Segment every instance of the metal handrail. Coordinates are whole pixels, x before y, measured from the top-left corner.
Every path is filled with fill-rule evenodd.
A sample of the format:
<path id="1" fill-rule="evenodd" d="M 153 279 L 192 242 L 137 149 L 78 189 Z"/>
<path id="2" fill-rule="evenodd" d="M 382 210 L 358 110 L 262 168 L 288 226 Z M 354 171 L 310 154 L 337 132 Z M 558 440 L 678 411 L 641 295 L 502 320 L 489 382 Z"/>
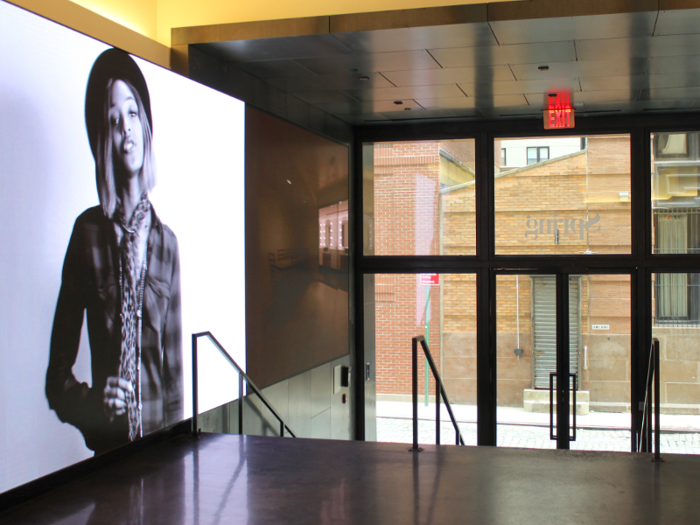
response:
<path id="1" fill-rule="evenodd" d="M 272 406 L 252 380 L 240 367 L 212 334 L 208 332 L 192 333 L 193 385 L 193 415 L 192 419 L 193 425 L 193 434 L 196 438 L 200 431 L 197 426 L 198 410 L 198 370 L 197 366 L 198 360 L 198 339 L 202 337 L 207 337 L 217 348 L 232 366 L 235 368 L 239 375 L 239 434 L 243 434 L 243 380 L 247 382 L 253 393 L 257 395 L 266 407 L 280 423 L 280 437 L 284 437 L 285 429 L 292 437 L 296 438 L 296 436 Z"/>
<path id="2" fill-rule="evenodd" d="M 650 349 L 647 378 L 646 383 L 644 407 L 640 434 L 637 448 L 641 450 L 643 439 L 647 448 L 651 448 L 652 434 L 651 416 L 652 404 L 653 398 L 654 410 L 654 420 L 653 424 L 654 442 L 654 457 L 652 461 L 657 462 L 663 462 L 660 456 L 660 347 L 659 340 L 654 338 Z M 652 380 L 653 382 L 653 392 L 652 389 Z"/>
<path id="3" fill-rule="evenodd" d="M 419 452 L 424 450 L 418 446 L 418 378 L 417 380 L 418 343 L 420 343 L 436 382 L 436 444 L 440 446 L 440 396 L 443 398 L 448 412 L 455 430 L 456 440 L 456 445 L 465 445 L 465 443 L 458 426 L 455 418 L 441 378 L 424 337 L 423 335 L 412 338 L 412 391 L 413 413 L 413 447 L 409 450 Z"/>

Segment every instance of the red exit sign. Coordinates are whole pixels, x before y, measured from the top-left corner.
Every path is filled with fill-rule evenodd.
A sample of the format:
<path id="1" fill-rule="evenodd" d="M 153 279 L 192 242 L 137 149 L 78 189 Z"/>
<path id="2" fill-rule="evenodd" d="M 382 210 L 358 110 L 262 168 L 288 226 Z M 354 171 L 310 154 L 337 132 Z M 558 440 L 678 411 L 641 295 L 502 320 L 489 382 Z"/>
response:
<path id="1" fill-rule="evenodd" d="M 544 125 L 545 129 L 562 129 L 575 127 L 575 110 L 571 101 L 571 96 L 570 92 L 557 92 L 548 94 L 547 98 L 545 111 L 543 112 L 544 118 Z"/>

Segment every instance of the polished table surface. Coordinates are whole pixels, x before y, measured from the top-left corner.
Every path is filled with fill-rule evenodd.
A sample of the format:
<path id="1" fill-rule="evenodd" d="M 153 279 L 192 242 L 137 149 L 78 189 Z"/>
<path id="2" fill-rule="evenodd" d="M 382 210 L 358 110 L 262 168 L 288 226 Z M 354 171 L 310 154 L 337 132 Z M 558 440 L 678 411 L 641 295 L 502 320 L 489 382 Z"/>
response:
<path id="1" fill-rule="evenodd" d="M 700 456 L 666 455 L 664 464 L 652 463 L 648 454 L 524 450 L 486 447 L 425 446 L 422 453 L 408 452 L 408 445 L 208 434 L 196 439 L 185 435 L 155 446 L 0 515 L 2 525 L 25 524 L 245 524 L 540 524 L 700 524 Z"/>

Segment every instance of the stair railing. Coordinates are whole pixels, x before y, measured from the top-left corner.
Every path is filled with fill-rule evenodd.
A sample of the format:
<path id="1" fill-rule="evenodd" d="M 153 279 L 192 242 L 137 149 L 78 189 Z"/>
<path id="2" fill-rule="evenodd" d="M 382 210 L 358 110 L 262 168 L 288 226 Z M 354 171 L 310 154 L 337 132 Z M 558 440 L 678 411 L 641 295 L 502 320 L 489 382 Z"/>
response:
<path id="1" fill-rule="evenodd" d="M 257 395 L 265 406 L 279 422 L 280 426 L 280 437 L 284 437 L 286 431 L 292 437 L 296 437 L 292 431 L 273 407 L 253 381 L 241 368 L 211 333 L 211 332 L 192 333 L 192 360 L 193 382 L 193 403 L 192 432 L 195 437 L 199 435 L 199 430 L 197 422 L 198 416 L 198 339 L 204 337 L 208 338 L 221 353 L 226 360 L 231 364 L 238 373 L 239 380 L 238 381 L 238 424 L 239 434 L 243 434 L 243 403 L 244 399 L 243 390 L 243 382 L 245 381 L 254 394 Z"/>
<path id="2" fill-rule="evenodd" d="M 436 383 L 436 444 L 440 446 L 440 430 L 441 420 L 440 416 L 441 404 L 440 399 L 443 399 L 454 428 L 456 445 L 465 445 L 464 441 L 454 415 L 442 381 L 424 336 L 412 337 L 412 387 L 413 421 L 413 446 L 409 451 L 419 452 L 423 450 L 418 445 L 418 344 L 420 343 Z"/>

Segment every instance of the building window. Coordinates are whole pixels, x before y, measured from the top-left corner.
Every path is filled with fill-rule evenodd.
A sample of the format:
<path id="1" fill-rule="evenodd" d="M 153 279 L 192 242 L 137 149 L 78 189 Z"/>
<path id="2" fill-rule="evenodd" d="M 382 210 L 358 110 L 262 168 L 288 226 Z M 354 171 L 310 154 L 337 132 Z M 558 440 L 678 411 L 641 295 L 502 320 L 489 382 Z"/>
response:
<path id="1" fill-rule="evenodd" d="M 529 165 L 537 163 L 549 159 L 549 147 L 527 147 L 527 164 Z"/>
<path id="2" fill-rule="evenodd" d="M 501 161 L 500 166 L 503 167 L 507 166 L 507 159 L 506 148 L 501 148 Z"/>
<path id="3" fill-rule="evenodd" d="M 656 314 L 655 319 L 655 325 L 700 325 L 700 274 L 690 273 L 661 273 L 655 275 L 655 281 L 654 285 Z"/>
<path id="4" fill-rule="evenodd" d="M 684 159 L 697 156 L 693 154 L 694 152 L 696 139 L 695 134 L 681 133 L 659 133 L 655 135 L 654 148 L 655 157 L 659 159 Z"/>

